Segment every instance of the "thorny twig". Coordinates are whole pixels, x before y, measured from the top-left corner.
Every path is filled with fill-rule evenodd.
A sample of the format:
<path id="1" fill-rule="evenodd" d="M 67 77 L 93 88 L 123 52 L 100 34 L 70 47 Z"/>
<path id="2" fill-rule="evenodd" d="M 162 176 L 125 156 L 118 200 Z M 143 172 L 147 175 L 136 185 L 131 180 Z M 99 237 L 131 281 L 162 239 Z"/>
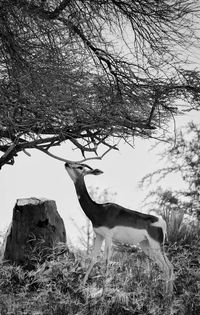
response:
<path id="1" fill-rule="evenodd" d="M 80 164 L 87 161 L 92 160 L 102 160 L 104 156 L 112 150 L 112 149 L 117 150 L 118 150 L 117 145 L 112 145 L 114 146 L 109 146 L 109 147 L 101 156 L 97 156 L 83 159 L 78 161 L 74 161 L 70 160 L 57 156 L 53 154 L 47 150 L 44 149 L 40 147 L 36 147 L 37 149 L 54 158 L 61 161 L 68 163 L 76 164 Z"/>

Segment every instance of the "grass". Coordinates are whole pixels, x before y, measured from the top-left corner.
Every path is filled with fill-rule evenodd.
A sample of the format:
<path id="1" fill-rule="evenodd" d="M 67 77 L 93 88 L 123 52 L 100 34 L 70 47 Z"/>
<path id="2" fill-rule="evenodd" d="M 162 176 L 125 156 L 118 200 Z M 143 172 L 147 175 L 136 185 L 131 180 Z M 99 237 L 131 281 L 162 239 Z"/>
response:
<path id="1" fill-rule="evenodd" d="M 56 254 L 50 255 L 47 261 L 43 262 L 38 261 L 34 270 L 30 271 L 26 270 L 19 266 L 0 264 L 0 315 L 7 315 L 86 315 L 110 315 L 114 314 L 123 315 L 133 314 L 138 315 L 200 315 L 200 243 L 199 238 L 194 238 L 190 244 L 183 244 L 179 245 L 175 242 L 167 248 L 168 255 L 174 266 L 176 279 L 175 282 L 174 294 L 171 299 L 163 293 L 163 287 L 164 285 L 162 275 L 155 265 L 151 264 L 140 251 L 136 252 L 119 251 L 114 253 L 109 270 L 109 275 L 106 281 L 105 290 L 102 295 L 102 289 L 105 283 L 104 274 L 105 268 L 102 258 L 96 265 L 93 270 L 86 286 L 82 287 L 82 281 L 88 261 L 81 252 L 74 251 L 74 254 L 66 253 L 60 256 L 57 248 Z"/>

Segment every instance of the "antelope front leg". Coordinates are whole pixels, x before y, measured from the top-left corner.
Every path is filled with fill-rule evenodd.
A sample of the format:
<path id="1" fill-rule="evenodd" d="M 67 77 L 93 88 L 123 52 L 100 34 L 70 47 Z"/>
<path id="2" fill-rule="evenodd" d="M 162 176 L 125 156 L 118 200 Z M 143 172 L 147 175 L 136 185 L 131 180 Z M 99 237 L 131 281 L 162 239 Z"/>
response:
<path id="1" fill-rule="evenodd" d="M 102 243 L 104 239 L 101 235 L 97 234 L 96 233 L 96 237 L 94 241 L 94 245 L 92 254 L 92 258 L 89 266 L 86 273 L 84 278 L 83 281 L 83 285 L 85 285 L 89 275 L 93 267 L 97 260 L 98 255 L 100 251 L 102 244 Z"/>

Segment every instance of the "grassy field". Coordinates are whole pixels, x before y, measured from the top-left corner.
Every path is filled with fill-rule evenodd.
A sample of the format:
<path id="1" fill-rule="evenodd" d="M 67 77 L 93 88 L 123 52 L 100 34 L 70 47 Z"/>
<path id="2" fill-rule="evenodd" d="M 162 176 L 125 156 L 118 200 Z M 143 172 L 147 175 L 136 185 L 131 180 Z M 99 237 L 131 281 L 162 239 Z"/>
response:
<path id="1" fill-rule="evenodd" d="M 105 272 L 105 266 L 101 258 L 93 270 L 86 286 L 82 287 L 82 281 L 88 262 L 82 253 L 75 250 L 73 254 L 66 253 L 63 255 L 52 255 L 43 263 L 37 262 L 35 270 L 30 271 L 24 270 L 21 267 L 3 264 L 0 265 L 0 315 L 42 315 L 69 315 L 99 314 L 109 315 L 113 314 L 162 315 L 200 315 L 200 242 L 199 238 L 194 236 L 193 240 L 189 244 L 186 242 L 179 244 L 175 242 L 166 248 L 168 256 L 174 265 L 175 271 L 174 293 L 171 298 L 165 295 L 163 290 L 164 286 L 162 275 L 156 266 L 152 264 L 140 251 L 134 252 L 130 250 L 128 251 L 122 249 L 114 252 L 109 270 L 109 277 L 105 280 L 104 276 Z"/>

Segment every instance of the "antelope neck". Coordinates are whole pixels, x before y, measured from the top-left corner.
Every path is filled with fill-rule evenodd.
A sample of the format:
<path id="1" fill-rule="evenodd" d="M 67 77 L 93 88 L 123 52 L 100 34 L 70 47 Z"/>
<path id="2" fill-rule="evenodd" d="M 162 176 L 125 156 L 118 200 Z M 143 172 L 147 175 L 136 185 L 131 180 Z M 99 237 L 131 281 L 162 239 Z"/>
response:
<path id="1" fill-rule="evenodd" d="M 80 179 L 79 177 L 75 183 L 76 192 L 79 200 L 80 206 L 81 204 L 82 209 L 86 215 L 91 221 L 94 226 L 98 225 L 98 218 L 100 217 L 101 213 L 100 205 L 93 201 L 89 195 L 85 184 L 84 178 L 81 177 Z"/>

